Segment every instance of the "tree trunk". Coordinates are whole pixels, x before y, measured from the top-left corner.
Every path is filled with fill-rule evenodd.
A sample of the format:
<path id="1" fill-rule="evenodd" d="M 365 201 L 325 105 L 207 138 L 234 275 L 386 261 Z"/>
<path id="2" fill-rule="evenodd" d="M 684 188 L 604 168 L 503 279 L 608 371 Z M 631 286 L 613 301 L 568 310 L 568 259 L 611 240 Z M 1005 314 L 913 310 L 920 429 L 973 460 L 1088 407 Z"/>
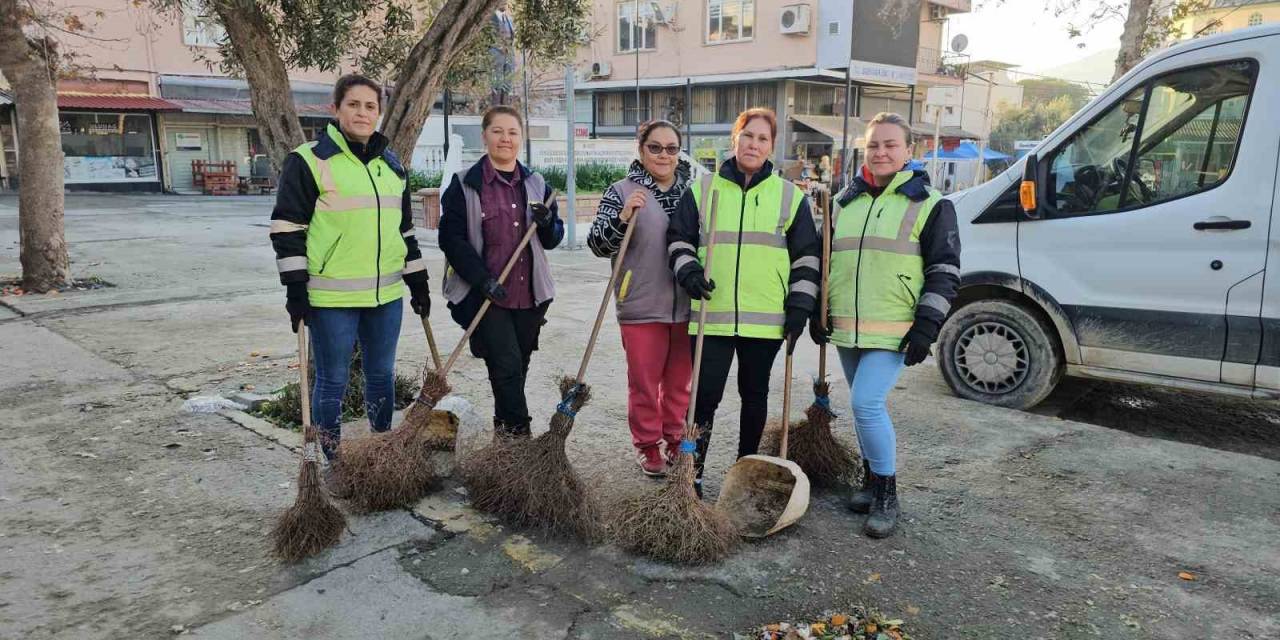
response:
<path id="1" fill-rule="evenodd" d="M 251 105 L 260 133 L 273 165 L 278 172 L 285 158 L 292 150 L 306 141 L 296 111 L 286 66 L 279 53 L 279 48 L 272 35 L 268 21 L 259 2 L 240 2 L 236 0 L 214 0 L 211 4 L 230 40 L 250 88 Z"/>
<path id="2" fill-rule="evenodd" d="M 1116 81 L 1143 59 L 1143 43 L 1146 32 L 1150 25 L 1153 0 L 1130 0 L 1128 12 L 1121 37 L 1120 49 L 1116 58 L 1115 69 L 1112 82 Z"/>
<path id="3" fill-rule="evenodd" d="M 396 78 L 395 92 L 385 110 L 381 130 L 390 140 L 390 147 L 406 165 L 411 165 L 414 149 L 449 65 L 455 54 L 468 45 L 481 31 L 502 0 L 448 0 L 437 13 L 426 33 L 415 45 L 400 68 Z"/>
<path id="4" fill-rule="evenodd" d="M 21 153 L 19 199 L 20 260 L 22 268 L 23 288 L 32 292 L 43 293 L 69 283 L 69 258 L 64 233 L 64 172 L 53 65 L 44 55 L 44 51 L 56 51 L 54 42 L 40 47 L 28 40 L 22 29 L 27 19 L 15 0 L 0 0 L 0 42 L 6 43 L 0 50 L 0 70 L 12 84 L 18 116 L 18 147 Z"/>

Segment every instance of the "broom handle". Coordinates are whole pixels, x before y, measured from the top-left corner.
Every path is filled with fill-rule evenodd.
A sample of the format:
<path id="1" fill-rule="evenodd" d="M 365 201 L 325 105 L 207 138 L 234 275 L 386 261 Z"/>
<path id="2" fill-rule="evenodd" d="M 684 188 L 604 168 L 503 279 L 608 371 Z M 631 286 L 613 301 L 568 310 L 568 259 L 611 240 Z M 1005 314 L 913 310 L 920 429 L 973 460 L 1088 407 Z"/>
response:
<path id="1" fill-rule="evenodd" d="M 304 440 L 303 454 L 305 462 L 308 454 L 314 455 L 314 451 L 308 452 L 308 446 L 314 447 L 317 439 L 316 433 L 312 424 L 310 400 L 311 391 L 309 381 L 309 346 L 307 338 L 307 328 L 305 319 L 299 321 L 297 333 L 300 375 L 301 379 L 299 388 Z"/>
<path id="2" fill-rule="evenodd" d="M 424 316 L 421 320 L 422 325 L 435 369 L 441 370 L 441 359 L 428 318 Z"/>
<path id="3" fill-rule="evenodd" d="M 787 458 L 788 444 L 789 419 L 790 413 L 793 358 L 793 353 L 789 351 L 785 357 L 785 370 L 783 404 L 782 422 L 781 429 L 780 457 L 785 460 Z"/>
<path id="4" fill-rule="evenodd" d="M 685 434 L 689 433 L 693 426 L 697 402 L 697 396 L 704 341 L 704 330 L 706 322 L 707 308 L 707 300 L 701 300 L 700 304 L 698 326 L 695 345 L 693 367 L 691 382 L 691 396 L 686 421 Z M 708 226 L 706 255 L 703 262 L 704 268 L 704 273 L 709 273 L 715 241 L 716 220 L 718 209 L 718 192 L 712 189 Z"/>
<path id="5" fill-rule="evenodd" d="M 454 364 L 456 360 L 461 354 L 464 347 L 493 302 L 486 297 L 475 317 L 450 355 L 444 366 L 438 370 L 441 378 L 445 377 Z M 497 280 L 499 285 L 503 284 L 519 258 L 537 230 L 537 224 L 531 224 L 499 276 Z M 559 194 L 554 188 L 551 194 L 544 204 L 549 207 Z"/>
<path id="6" fill-rule="evenodd" d="M 638 219 L 633 216 L 624 235 L 621 245 L 598 311 L 593 329 L 575 380 L 578 385 L 582 383 L 604 319 L 607 305 L 612 295 L 615 283 L 622 267 L 633 232 L 638 223 Z"/>
<path id="7" fill-rule="evenodd" d="M 820 192 L 821 206 L 823 210 L 823 246 L 822 267 L 820 287 L 820 326 L 824 333 L 828 327 L 828 282 L 830 274 L 831 247 L 832 241 L 832 228 L 830 198 L 829 192 Z M 818 380 L 825 383 L 827 354 L 827 346 L 825 342 L 820 347 Z"/>

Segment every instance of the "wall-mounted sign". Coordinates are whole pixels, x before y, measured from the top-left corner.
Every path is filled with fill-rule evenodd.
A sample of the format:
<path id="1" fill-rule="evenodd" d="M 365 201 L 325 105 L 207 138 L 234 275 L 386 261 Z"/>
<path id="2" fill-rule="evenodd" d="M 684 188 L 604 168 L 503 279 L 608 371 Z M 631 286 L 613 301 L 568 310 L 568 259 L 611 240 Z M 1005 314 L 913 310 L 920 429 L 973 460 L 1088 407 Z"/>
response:
<path id="1" fill-rule="evenodd" d="M 157 173 L 154 159 L 150 157 L 116 156 L 64 156 L 64 179 L 66 183 L 83 183 L 157 181 Z"/>
<path id="2" fill-rule="evenodd" d="M 913 67 L 906 67 L 851 59 L 850 72 L 854 80 L 880 84 L 913 85 L 917 83 L 917 70 Z"/>
<path id="3" fill-rule="evenodd" d="M 202 134 L 198 133 L 189 133 L 175 132 L 175 145 L 177 150 L 184 151 L 196 151 L 203 150 Z"/>

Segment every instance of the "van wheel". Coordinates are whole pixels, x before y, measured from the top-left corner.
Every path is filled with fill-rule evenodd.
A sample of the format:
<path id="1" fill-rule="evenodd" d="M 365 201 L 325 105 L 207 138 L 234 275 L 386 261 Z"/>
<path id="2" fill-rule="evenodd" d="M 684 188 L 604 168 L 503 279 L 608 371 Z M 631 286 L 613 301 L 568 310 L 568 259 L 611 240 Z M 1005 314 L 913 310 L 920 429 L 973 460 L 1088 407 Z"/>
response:
<path id="1" fill-rule="evenodd" d="M 1047 397 L 1061 378 L 1063 368 L 1055 332 L 1041 320 L 1017 304 L 1001 300 L 989 300 L 969 304 L 959 309 L 948 319 L 939 336 L 938 363 L 944 378 L 955 394 L 963 398 L 999 406 L 1023 410 L 1031 408 Z"/>

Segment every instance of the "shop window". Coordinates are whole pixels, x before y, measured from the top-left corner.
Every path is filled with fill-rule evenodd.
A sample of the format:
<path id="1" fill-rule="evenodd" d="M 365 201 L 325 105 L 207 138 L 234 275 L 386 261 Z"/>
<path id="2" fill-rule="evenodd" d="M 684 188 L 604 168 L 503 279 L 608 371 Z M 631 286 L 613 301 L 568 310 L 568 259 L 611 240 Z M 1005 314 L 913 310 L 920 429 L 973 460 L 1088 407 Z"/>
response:
<path id="1" fill-rule="evenodd" d="M 85 183 L 139 181 L 154 181 L 158 179 L 155 161 L 154 140 L 152 136 L 151 116 L 146 114 L 96 113 L 64 113 L 59 114 L 62 148 L 65 155 L 64 176 L 67 183 Z"/>
<path id="2" fill-rule="evenodd" d="M 707 21 L 706 42 L 710 44 L 746 40 L 752 39 L 754 34 L 754 0 L 707 0 Z"/>
<path id="3" fill-rule="evenodd" d="M 1263 17 L 1261 13 L 1256 12 L 1251 14 L 1248 21 L 1248 26 L 1258 26 L 1263 24 Z"/>

